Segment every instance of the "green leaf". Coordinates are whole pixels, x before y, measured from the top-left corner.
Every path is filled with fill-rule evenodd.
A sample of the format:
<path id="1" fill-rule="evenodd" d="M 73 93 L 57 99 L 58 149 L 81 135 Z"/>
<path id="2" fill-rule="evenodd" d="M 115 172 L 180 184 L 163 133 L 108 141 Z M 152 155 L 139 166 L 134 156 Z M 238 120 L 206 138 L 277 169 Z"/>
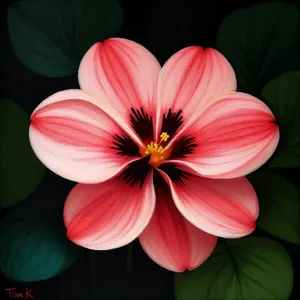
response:
<path id="1" fill-rule="evenodd" d="M 298 69 L 300 65 L 300 42 L 298 38 L 300 36 L 299 19 L 299 12 L 295 5 L 286 3 L 277 3 L 264 3 L 251 6 L 245 9 L 238 9 L 225 18 L 221 24 L 217 36 L 217 47 L 225 56 L 230 62 L 235 70 L 238 82 L 238 90 L 252 94 L 258 95 L 262 88 L 268 81 L 285 72 Z"/>
<path id="2" fill-rule="evenodd" d="M 29 282 L 45 280 L 59 275 L 67 269 L 78 257 L 83 249 L 69 241 L 66 236 L 66 230 L 63 220 L 63 206 L 70 189 L 69 182 L 59 179 L 54 181 L 49 178 L 45 178 L 51 180 L 45 180 L 28 200 L 8 212 L 0 224 L 0 268 L 6 277 L 14 281 Z M 47 171 L 46 176 L 55 177 L 55 175 Z"/>
<path id="3" fill-rule="evenodd" d="M 42 1 L 21 0 L 12 4 L 8 11 L 8 23 L 9 35 L 12 47 L 19 60 L 28 68 L 34 72 L 49 77 L 61 77 L 69 75 L 76 72 L 82 57 L 89 48 L 95 43 L 117 35 L 123 22 L 123 11 L 117 0 L 69 1 L 46 0 Z"/>
<path id="4" fill-rule="evenodd" d="M 268 238 L 258 237 L 246 237 L 246 238 L 235 240 L 228 240 L 219 244 L 214 251 L 210 258 L 197 269 L 191 272 L 187 272 L 175 275 L 175 296 L 176 300 L 214 300 L 216 299 L 229 300 L 237 299 L 242 300 L 270 300 L 279 299 L 283 300 L 288 298 L 292 290 L 293 282 L 293 270 L 291 261 L 285 249 L 277 242 Z"/>
<path id="5" fill-rule="evenodd" d="M 257 171 L 248 176 L 248 178 L 254 187 L 258 196 L 260 208 L 260 214 L 257 223 L 258 226 L 272 235 L 283 240 L 300 245 L 300 192 L 291 182 L 281 175 L 268 172 Z"/>
<path id="6" fill-rule="evenodd" d="M 300 167 L 300 94 L 300 70 L 295 71 L 283 74 L 269 82 L 263 89 L 260 96 L 270 108 L 274 114 L 279 125 L 280 133 L 280 139 L 278 147 L 274 155 L 268 163 L 269 167 L 275 167 L 298 168 Z"/>
<path id="7" fill-rule="evenodd" d="M 0 100 L 0 126 L 1 130 L 0 139 L 0 207 L 7 207 L 12 206 L 26 199 L 36 188 L 42 180 L 45 168 L 36 157 L 30 145 L 28 133 L 29 123 L 29 118 L 20 106 L 11 100 Z"/>

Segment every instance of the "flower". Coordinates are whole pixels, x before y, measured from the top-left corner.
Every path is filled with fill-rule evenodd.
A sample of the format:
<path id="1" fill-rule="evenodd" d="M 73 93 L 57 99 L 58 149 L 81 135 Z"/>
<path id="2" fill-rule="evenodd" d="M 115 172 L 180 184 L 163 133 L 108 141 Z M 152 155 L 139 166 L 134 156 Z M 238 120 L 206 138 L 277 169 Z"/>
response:
<path id="1" fill-rule="evenodd" d="M 259 211 L 257 196 L 250 182 L 243 176 L 257 169 L 271 157 L 279 141 L 279 131 L 272 112 L 262 101 L 248 94 L 236 92 L 236 80 L 234 72 L 228 61 L 216 50 L 209 48 L 204 50 L 198 46 L 187 47 L 176 53 L 161 67 L 153 55 L 142 46 L 132 41 L 120 38 L 112 38 L 92 46 L 82 59 L 78 73 L 81 90 L 69 90 L 58 92 L 42 102 L 31 115 L 30 136 L 31 145 L 37 156 L 45 166 L 64 178 L 79 182 L 68 195 L 64 209 L 64 217 L 68 238 L 76 244 L 90 249 L 106 250 L 124 246 L 138 237 L 143 248 L 152 260 L 164 268 L 177 272 L 194 269 L 207 259 L 216 245 L 217 237 L 236 238 L 250 234 L 254 230 Z"/>

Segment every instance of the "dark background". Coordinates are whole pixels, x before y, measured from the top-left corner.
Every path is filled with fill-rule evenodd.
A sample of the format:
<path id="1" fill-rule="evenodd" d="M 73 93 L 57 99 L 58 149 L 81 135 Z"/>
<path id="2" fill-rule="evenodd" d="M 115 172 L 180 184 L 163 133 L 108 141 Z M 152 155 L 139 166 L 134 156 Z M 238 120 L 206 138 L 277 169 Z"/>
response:
<path id="1" fill-rule="evenodd" d="M 102 299 L 106 300 L 115 299 L 165 300 L 174 299 L 173 292 L 173 273 L 163 269 L 150 260 L 140 247 L 138 242 L 134 242 L 133 267 L 131 275 L 126 272 L 126 247 L 115 250 L 100 252 L 94 252 L 91 259 L 90 251 L 86 251 L 63 275 L 45 281 L 28 283 L 16 283 L 8 282 L 1 274 L 0 281 L 1 290 L 8 287 L 33 288 L 32 293 L 37 300 L 68 299 Z M 175 0 L 142 0 L 135 3 L 131 0 L 120 0 L 125 16 L 125 23 L 119 36 L 134 40 L 149 49 L 162 64 L 174 53 L 184 47 L 192 45 L 200 45 L 206 47 L 215 47 L 215 39 L 218 28 L 224 17 L 236 9 L 267 1 L 244 1 L 230 2 L 218 0 L 201 1 Z M 1 10 L 0 20 L 1 24 L 0 43 L 1 47 L 0 64 L 0 97 L 11 99 L 22 105 L 28 114 L 44 99 L 57 91 L 72 88 L 78 88 L 77 75 L 56 79 L 46 78 L 33 73 L 25 68 L 16 58 L 10 46 L 7 33 L 6 14 L 6 9 L 12 1 L 1 0 L 0 6 Z M 67 195 L 73 184 L 48 171 L 42 184 L 46 194 L 49 189 L 55 189 L 56 196 L 64 199 Z M 299 280 L 299 259 L 296 246 L 283 242 L 291 256 L 294 264 L 295 280 Z M 299 175 L 299 171 L 285 171 L 285 175 L 296 184 L 295 176 Z M 299 287 L 295 285 L 291 299 L 297 299 L 299 295 Z M 91 275 L 91 265 L 93 274 L 97 274 L 94 279 Z"/>

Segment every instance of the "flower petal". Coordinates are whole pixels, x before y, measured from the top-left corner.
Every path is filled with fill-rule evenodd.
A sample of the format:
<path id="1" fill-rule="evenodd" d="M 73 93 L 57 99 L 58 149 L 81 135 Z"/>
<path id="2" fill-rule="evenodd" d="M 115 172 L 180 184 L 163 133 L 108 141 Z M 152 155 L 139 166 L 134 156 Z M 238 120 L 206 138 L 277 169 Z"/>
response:
<path id="1" fill-rule="evenodd" d="M 224 180 L 203 178 L 189 173 L 186 180 L 185 178 L 183 186 L 173 182 L 167 174 L 162 171 L 159 171 L 170 186 L 173 199 L 175 204 L 184 217 L 195 226 L 210 234 L 225 238 L 238 238 L 250 234 L 256 227 L 255 222 L 258 217 L 259 211 L 257 196 L 254 189 L 249 181 L 244 177 Z"/>
<path id="2" fill-rule="evenodd" d="M 67 179 L 83 183 L 95 183 L 107 180 L 115 175 L 125 168 L 129 163 L 139 159 L 139 156 L 123 156 L 117 154 L 117 150 L 113 149 L 114 145 L 113 143 L 116 135 L 122 135 L 122 129 L 109 116 L 93 103 L 95 103 L 94 99 L 80 90 L 69 90 L 54 94 L 40 104 L 31 116 L 31 122 L 29 134 L 31 144 L 35 153 L 44 165 L 57 174 Z M 138 155 L 138 147 L 132 141 L 132 146 L 136 147 Z"/>
<path id="3" fill-rule="evenodd" d="M 233 178 L 246 175 L 257 169 L 267 161 L 273 154 L 278 144 L 279 138 L 279 131 L 273 115 L 269 108 L 260 100 L 250 95 L 242 93 L 231 93 L 207 109 L 205 113 L 198 118 L 181 136 L 187 136 L 194 137 L 196 146 L 191 154 L 187 154 L 185 158 L 171 160 L 169 161 L 189 168 L 191 173 L 213 178 Z M 173 150 L 177 148 L 175 140 Z"/>
<path id="4" fill-rule="evenodd" d="M 176 53 L 166 62 L 161 71 L 158 82 L 158 89 L 157 100 L 160 105 L 157 110 L 156 123 L 156 132 L 159 133 L 161 128 L 162 117 L 170 108 L 175 114 L 182 109 L 183 123 L 183 128 L 205 109 L 208 105 L 217 100 L 219 95 L 236 90 L 236 79 L 235 74 L 230 64 L 224 56 L 216 50 L 211 48 L 203 49 L 202 47 L 196 46 L 192 46 L 183 49 Z"/>
<path id="5" fill-rule="evenodd" d="M 216 244 L 217 240 L 215 236 L 208 234 L 197 228 L 187 221 L 181 214 L 176 207 L 173 201 L 172 196 L 166 183 L 158 186 L 155 181 L 156 205 L 154 213 L 148 225 L 139 237 L 140 242 L 144 250 L 152 260 L 164 268 L 176 272 L 184 272 L 186 269 L 191 270 L 196 268 L 206 260 L 213 250 Z"/>
<path id="6" fill-rule="evenodd" d="M 139 236 L 149 222 L 154 210 L 155 204 L 155 195 L 151 171 L 146 178 L 141 189 L 139 185 L 132 186 L 126 183 L 119 178 L 114 178 L 99 184 L 91 185 L 77 184 L 72 190 L 66 200 L 64 211 L 64 220 L 67 230 L 68 238 L 75 243 L 86 248 L 96 250 L 107 250 L 117 248 L 125 245 L 129 243 Z"/>
<path id="7" fill-rule="evenodd" d="M 142 107 L 145 114 L 151 114 L 155 103 L 155 97 L 158 75 L 161 68 L 155 57 L 146 49 L 142 46 L 132 41 L 120 38 L 111 38 L 101 43 L 97 43 L 90 48 L 83 58 L 80 65 L 78 75 L 81 88 L 98 99 L 98 104 L 102 109 L 113 117 L 128 133 L 132 132 L 130 116 L 132 109 L 140 110 Z"/>

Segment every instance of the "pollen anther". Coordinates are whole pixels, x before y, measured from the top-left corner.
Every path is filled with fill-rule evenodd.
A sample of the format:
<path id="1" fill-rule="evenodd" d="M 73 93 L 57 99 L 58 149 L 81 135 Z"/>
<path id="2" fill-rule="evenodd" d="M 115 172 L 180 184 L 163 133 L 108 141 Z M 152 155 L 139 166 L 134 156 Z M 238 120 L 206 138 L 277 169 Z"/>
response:
<path id="1" fill-rule="evenodd" d="M 150 154 L 150 152 L 156 152 L 161 153 L 165 150 L 164 149 L 163 147 L 158 145 L 157 143 L 151 142 L 151 143 L 147 145 L 147 152 L 148 150 Z"/>

